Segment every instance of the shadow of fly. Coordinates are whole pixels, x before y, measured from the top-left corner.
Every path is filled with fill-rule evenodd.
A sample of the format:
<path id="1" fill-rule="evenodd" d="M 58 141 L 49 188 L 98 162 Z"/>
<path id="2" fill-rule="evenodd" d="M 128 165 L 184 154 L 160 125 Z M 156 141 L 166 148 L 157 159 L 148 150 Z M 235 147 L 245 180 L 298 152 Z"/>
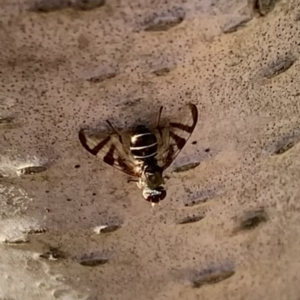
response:
<path id="1" fill-rule="evenodd" d="M 167 193 L 164 187 L 163 173 L 171 164 L 183 148 L 193 132 L 198 120 L 198 112 L 197 108 L 194 104 L 188 103 L 180 108 L 175 115 L 168 119 L 167 124 L 161 125 L 161 119 L 163 107 L 160 107 L 156 124 L 148 127 L 143 125 L 138 125 L 135 129 L 122 132 L 118 132 L 108 120 L 106 121 L 112 131 L 109 133 L 100 132 L 94 129 L 80 129 L 79 134 L 79 139 L 82 145 L 88 152 L 102 160 L 107 164 L 135 178 L 128 181 L 134 181 L 141 190 L 144 199 L 154 205 L 164 199 Z"/>

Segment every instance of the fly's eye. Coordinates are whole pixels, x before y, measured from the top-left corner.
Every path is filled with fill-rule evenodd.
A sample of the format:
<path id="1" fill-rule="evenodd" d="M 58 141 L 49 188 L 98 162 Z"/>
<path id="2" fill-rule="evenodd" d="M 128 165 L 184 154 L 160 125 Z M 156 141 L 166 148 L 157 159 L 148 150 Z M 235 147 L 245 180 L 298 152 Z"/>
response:
<path id="1" fill-rule="evenodd" d="M 165 199 L 166 195 L 167 194 L 165 189 L 162 187 L 158 187 L 157 189 L 147 195 L 146 201 L 153 203 L 157 203 Z"/>

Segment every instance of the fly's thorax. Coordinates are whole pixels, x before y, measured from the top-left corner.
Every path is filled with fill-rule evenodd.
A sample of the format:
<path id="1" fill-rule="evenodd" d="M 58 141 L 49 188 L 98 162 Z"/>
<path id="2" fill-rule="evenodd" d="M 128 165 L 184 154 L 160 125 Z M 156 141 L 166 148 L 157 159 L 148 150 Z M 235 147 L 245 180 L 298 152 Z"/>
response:
<path id="1" fill-rule="evenodd" d="M 157 139 L 155 135 L 148 128 L 144 126 L 138 126 L 136 129 L 135 133 L 131 136 L 130 143 L 130 150 L 132 154 L 135 159 L 143 161 L 148 160 L 155 157 L 157 153 L 158 145 Z"/>
<path id="2" fill-rule="evenodd" d="M 154 189 L 158 187 L 162 184 L 164 183 L 162 173 L 162 169 L 158 166 L 156 161 L 154 160 L 150 160 L 152 161 L 148 161 L 148 164 L 145 164 L 142 168 L 142 174 L 140 178 L 140 182 L 141 181 L 143 186 L 148 188 L 150 189 Z"/>

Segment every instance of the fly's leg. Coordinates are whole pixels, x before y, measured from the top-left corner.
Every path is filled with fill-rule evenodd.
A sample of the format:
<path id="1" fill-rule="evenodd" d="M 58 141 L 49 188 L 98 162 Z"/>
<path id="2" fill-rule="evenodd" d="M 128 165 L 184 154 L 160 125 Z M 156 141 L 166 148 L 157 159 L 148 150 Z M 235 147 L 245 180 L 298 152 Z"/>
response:
<path id="1" fill-rule="evenodd" d="M 134 182 L 140 182 L 137 180 L 133 179 L 129 179 L 128 178 L 127 183 Z"/>
<path id="2" fill-rule="evenodd" d="M 159 127 L 160 120 L 163 108 L 163 106 L 161 106 L 159 110 L 158 118 L 157 123 L 157 127 Z"/>
<path id="3" fill-rule="evenodd" d="M 165 182 L 168 181 L 171 177 L 168 175 L 164 175 L 163 178 L 163 184 L 167 183 Z"/>
<path id="4" fill-rule="evenodd" d="M 106 121 L 108 124 L 117 135 L 118 133 L 119 138 L 120 137 L 122 136 L 120 134 L 110 122 L 111 121 L 107 120 Z"/>
<path id="5" fill-rule="evenodd" d="M 140 181 L 137 181 L 137 185 L 139 189 L 143 189 L 143 187 Z"/>

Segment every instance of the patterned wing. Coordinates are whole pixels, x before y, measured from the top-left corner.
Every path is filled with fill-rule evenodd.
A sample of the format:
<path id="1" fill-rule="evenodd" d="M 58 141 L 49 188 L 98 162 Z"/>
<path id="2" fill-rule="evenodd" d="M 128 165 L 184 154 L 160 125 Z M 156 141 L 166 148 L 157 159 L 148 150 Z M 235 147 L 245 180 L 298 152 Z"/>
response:
<path id="1" fill-rule="evenodd" d="M 140 167 L 136 165 L 134 160 L 127 149 L 129 149 L 128 139 L 126 135 L 122 136 L 116 133 L 110 134 L 105 134 L 98 132 L 94 130 L 86 129 L 81 129 L 79 132 L 79 139 L 83 147 L 90 153 L 99 158 L 109 165 L 131 176 L 138 177 L 140 176 Z"/>
<path id="2" fill-rule="evenodd" d="M 159 152 L 157 156 L 158 165 L 164 170 L 168 168 L 183 148 L 193 132 L 198 120 L 198 112 L 197 107 L 193 104 L 189 103 L 181 107 L 175 115 L 170 118 L 168 125 L 164 127 L 158 126 L 156 129 L 156 134 L 158 138 L 158 142 Z"/>

